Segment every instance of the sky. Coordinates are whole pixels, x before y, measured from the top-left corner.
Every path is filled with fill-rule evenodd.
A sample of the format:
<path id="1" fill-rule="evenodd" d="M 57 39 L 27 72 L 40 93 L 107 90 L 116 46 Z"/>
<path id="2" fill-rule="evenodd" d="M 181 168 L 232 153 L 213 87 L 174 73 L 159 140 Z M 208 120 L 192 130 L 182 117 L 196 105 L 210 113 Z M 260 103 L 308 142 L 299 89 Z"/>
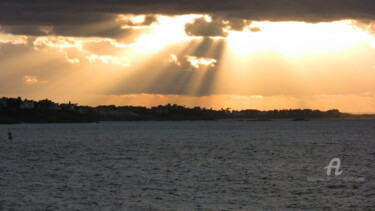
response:
<path id="1" fill-rule="evenodd" d="M 71 101 L 83 105 L 129 105 L 149 107 L 169 103 L 191 107 L 198 106 L 210 108 L 253 109 L 265 110 L 306 108 L 323 110 L 334 109 L 354 113 L 375 113 L 375 0 L 194 0 L 34 0 L 0 0 L 0 96 L 25 98 L 38 100 L 47 98 L 60 103 Z"/>

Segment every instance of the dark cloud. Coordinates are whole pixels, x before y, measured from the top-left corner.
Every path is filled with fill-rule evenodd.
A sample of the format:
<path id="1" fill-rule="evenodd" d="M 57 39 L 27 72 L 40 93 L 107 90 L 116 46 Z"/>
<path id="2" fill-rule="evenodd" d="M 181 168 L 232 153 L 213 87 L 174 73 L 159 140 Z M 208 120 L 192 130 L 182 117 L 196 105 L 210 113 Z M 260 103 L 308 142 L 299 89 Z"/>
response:
<path id="1" fill-rule="evenodd" d="M 228 34 L 227 30 L 241 31 L 246 27 L 250 25 L 252 21 L 236 18 L 226 18 L 214 16 L 213 15 L 212 20 L 208 21 L 203 17 L 195 19 L 193 23 L 187 23 L 185 26 L 185 30 L 186 34 L 190 36 L 194 36 L 213 37 L 213 36 L 226 37 Z"/>
<path id="2" fill-rule="evenodd" d="M 1 25 L 0 32 L 4 33 L 8 33 L 16 35 L 28 35 L 35 36 L 56 35 L 63 36 L 86 37 L 104 37 L 116 39 L 123 43 L 132 43 L 140 35 L 149 31 L 149 28 L 125 28 L 122 26 L 128 26 L 132 22 L 125 22 L 119 21 L 114 17 L 110 18 L 101 22 L 89 23 L 84 23 L 80 25 L 74 24 L 41 25 Z M 145 19 L 144 23 L 139 24 L 144 25 L 155 22 L 153 16 L 149 16 L 151 17 Z"/>
<path id="3" fill-rule="evenodd" d="M 49 26 L 27 25 L 3 25 L 0 29 L 2 33 L 8 33 L 16 35 L 30 35 L 34 36 L 57 35 L 67 36 L 88 37 L 106 37 L 115 38 L 129 34 L 133 30 L 127 29 L 122 29 L 120 25 L 111 26 L 107 26 L 104 28 L 97 28 L 93 25 L 79 25 L 81 26 L 73 25 L 65 25 Z"/>
<path id="4" fill-rule="evenodd" d="M 175 15 L 180 14 L 203 13 L 217 15 L 225 15 L 229 17 L 234 17 L 246 19 L 263 20 L 327 21 L 345 19 L 374 19 L 375 0 L 263 0 L 208 0 L 206 1 L 198 0 L 108 0 L 104 1 L 100 0 L 18 0 L 2 0 L 0 3 L 0 20 L 1 24 L 40 24 L 44 25 L 57 24 L 84 24 L 96 22 L 105 19 L 114 14 L 158 14 Z"/>
<path id="5" fill-rule="evenodd" d="M 230 27 L 227 27 L 231 30 L 238 31 L 242 31 L 243 29 L 251 24 L 251 21 L 238 18 L 230 18 L 226 20 L 223 21 Z"/>
<path id="6" fill-rule="evenodd" d="M 39 28 L 45 26 L 53 27 L 52 33 L 59 35 L 80 36 L 120 37 L 132 32 L 118 27 L 125 23 L 116 21 L 117 14 L 147 14 L 144 25 L 148 25 L 156 21 L 153 15 L 209 14 L 214 17 L 220 17 L 224 20 L 231 20 L 229 26 L 231 30 L 241 30 L 244 24 L 243 20 L 295 21 L 317 22 L 322 21 L 330 21 L 346 19 L 375 20 L 375 0 L 369 0 L 248 0 L 210 0 L 204 1 L 198 0 L 80 0 L 0 0 L 0 24 L 5 32 L 17 34 L 24 34 L 37 35 L 47 33 Z M 209 32 L 200 27 L 193 27 L 189 32 L 207 36 L 213 34 L 221 36 L 226 34 L 217 27 L 221 24 L 215 22 L 216 27 L 210 25 L 214 31 Z"/>
<path id="7" fill-rule="evenodd" d="M 185 31 L 187 35 L 192 36 L 205 36 L 203 37 L 216 36 L 225 37 L 228 35 L 225 29 L 225 25 L 221 19 L 217 19 L 213 20 L 210 22 L 206 21 L 204 17 L 196 19 L 195 19 L 193 23 L 187 23 L 185 26 Z"/>
<path id="8" fill-rule="evenodd" d="M 0 32 L 13 34 L 16 35 L 25 35 L 25 34 L 29 35 L 38 36 L 42 35 L 46 35 L 49 33 L 47 33 L 48 31 L 43 30 L 43 26 L 24 25 L 19 25 L 9 26 L 5 25 L 1 26 L 0 27 Z M 51 26 L 50 28 L 52 28 Z"/>

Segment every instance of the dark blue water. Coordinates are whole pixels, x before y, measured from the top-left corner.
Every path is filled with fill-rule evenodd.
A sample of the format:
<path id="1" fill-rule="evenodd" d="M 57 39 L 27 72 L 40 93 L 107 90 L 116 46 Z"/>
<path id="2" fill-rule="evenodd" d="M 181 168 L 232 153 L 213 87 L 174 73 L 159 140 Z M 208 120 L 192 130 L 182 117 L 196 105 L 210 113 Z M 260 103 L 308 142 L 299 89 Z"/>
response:
<path id="1" fill-rule="evenodd" d="M 375 120 L 318 120 L 303 122 L 296 122 L 285 120 L 266 122 L 241 122 L 229 119 L 229 121 L 175 122 L 111 122 L 96 124 L 36 124 L 0 125 L 0 209 L 29 210 L 70 210 L 74 209 L 87 210 L 263 210 L 297 210 L 306 209 L 315 210 L 330 209 L 337 210 L 353 209 L 370 210 L 375 208 Z M 325 168 L 334 157 L 340 159 L 340 175 L 334 175 L 334 169 L 329 177 Z M 7 140 L 7 128 L 13 133 L 13 141 Z"/>

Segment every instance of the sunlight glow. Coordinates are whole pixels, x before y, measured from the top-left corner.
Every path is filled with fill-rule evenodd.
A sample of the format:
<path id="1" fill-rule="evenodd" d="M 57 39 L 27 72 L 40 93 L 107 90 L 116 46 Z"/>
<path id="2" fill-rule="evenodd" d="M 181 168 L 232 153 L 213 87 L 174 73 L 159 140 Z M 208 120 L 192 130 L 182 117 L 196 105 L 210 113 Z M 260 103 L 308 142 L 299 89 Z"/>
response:
<path id="1" fill-rule="evenodd" d="M 176 16 L 130 15 L 119 17 L 127 31 L 135 28 L 134 36 L 112 37 L 75 37 L 51 35 L 45 36 L 0 34 L 0 69 L 10 71 L 0 71 L 1 85 L 10 87 L 5 94 L 11 95 L 21 93 L 23 97 L 40 98 L 55 96 L 60 99 L 72 100 L 74 95 L 79 103 L 96 103 L 105 102 L 105 96 L 113 95 L 107 103 L 122 104 L 153 105 L 173 102 L 178 104 L 225 107 L 270 109 L 275 108 L 298 108 L 303 107 L 329 109 L 336 107 L 345 111 L 374 111 L 375 100 L 374 95 L 375 66 L 373 61 L 375 44 L 374 33 L 367 28 L 356 26 L 354 21 L 341 21 L 310 24 L 302 22 L 252 22 L 245 26 L 244 31 L 236 31 L 228 26 L 229 22 L 219 26 L 228 30 L 228 36 L 213 37 L 208 33 L 203 36 L 187 36 L 185 25 L 203 17 L 207 23 L 218 21 L 217 17 L 212 18 L 208 15 L 190 15 Z M 105 93 L 101 100 L 92 96 L 98 93 Z M 13 84 L 12 79 L 18 82 Z"/>
<path id="2" fill-rule="evenodd" d="M 371 37 L 366 32 L 352 27 L 350 21 L 338 21 L 339 22 L 309 24 L 302 22 L 252 22 L 251 27 L 259 28 L 261 31 L 253 32 L 249 31 L 241 32 L 230 31 L 228 38 L 229 46 L 234 52 L 240 56 L 247 56 L 256 52 L 277 52 L 283 55 L 293 57 L 311 55 L 328 52 L 337 52 L 344 49 L 353 47 L 362 41 L 371 42 Z"/>
<path id="3" fill-rule="evenodd" d="M 185 34 L 184 25 L 189 22 L 198 17 L 201 17 L 201 15 L 185 15 L 181 16 L 172 17 L 166 16 L 158 16 L 158 24 L 150 25 L 154 32 L 151 34 L 146 34 L 140 37 L 134 45 L 135 50 L 140 53 L 145 52 L 155 51 L 159 50 L 166 45 L 171 43 L 178 42 L 191 39 Z"/>

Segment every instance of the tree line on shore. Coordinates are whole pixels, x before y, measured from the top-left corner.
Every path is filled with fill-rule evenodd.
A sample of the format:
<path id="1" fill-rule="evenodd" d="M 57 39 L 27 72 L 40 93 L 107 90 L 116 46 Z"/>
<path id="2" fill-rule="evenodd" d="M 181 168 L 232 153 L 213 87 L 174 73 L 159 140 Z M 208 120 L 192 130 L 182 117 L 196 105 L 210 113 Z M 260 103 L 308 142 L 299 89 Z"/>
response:
<path id="1" fill-rule="evenodd" d="M 307 109 L 290 109 L 262 111 L 253 109 L 239 110 L 232 110 L 229 108 L 217 110 L 198 107 L 189 108 L 181 105 L 171 104 L 155 106 L 150 108 L 138 106 L 121 106 L 109 105 L 92 107 L 69 103 L 59 104 L 47 99 L 37 101 L 18 98 L 8 98 L 4 97 L 0 99 L 0 123 L 6 124 L 13 123 L 58 123 L 81 122 L 116 121 L 147 121 L 152 120 L 156 121 L 171 120 L 206 120 L 229 119 L 267 120 L 268 119 L 294 119 L 333 118 L 375 118 L 375 115 L 356 115 L 345 113 L 341 113 L 338 109 L 333 109 L 326 111 Z"/>

